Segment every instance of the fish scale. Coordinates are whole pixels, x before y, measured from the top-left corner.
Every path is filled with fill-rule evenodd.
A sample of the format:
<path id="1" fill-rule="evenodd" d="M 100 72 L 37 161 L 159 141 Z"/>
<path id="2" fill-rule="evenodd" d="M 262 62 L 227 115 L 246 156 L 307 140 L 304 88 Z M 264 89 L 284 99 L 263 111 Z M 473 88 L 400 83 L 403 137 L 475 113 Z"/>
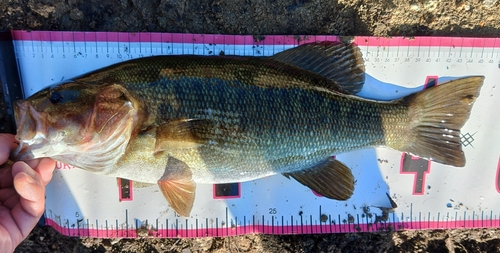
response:
<path id="1" fill-rule="evenodd" d="M 340 94 L 324 91 L 293 89 L 276 89 L 251 86 L 240 81 L 226 81 L 214 78 L 203 82 L 183 77 L 179 78 L 162 78 L 147 86 L 131 84 L 124 86 L 138 98 L 144 97 L 143 103 L 149 108 L 158 108 L 154 114 L 161 115 L 155 124 L 162 125 L 167 119 L 192 118 L 203 118 L 214 120 L 216 125 L 224 129 L 234 129 L 237 125 L 240 130 L 238 136 L 232 136 L 223 131 L 218 134 L 213 131 L 209 133 L 214 142 L 227 144 L 204 150 L 205 155 L 214 157 L 219 156 L 218 164 L 206 165 L 216 177 L 225 177 L 228 183 L 240 177 L 238 170 L 254 172 L 256 176 L 260 176 L 259 168 L 254 167 L 252 161 L 237 164 L 239 169 L 230 174 L 222 162 L 226 157 L 220 150 L 228 149 L 239 150 L 252 150 L 257 154 L 265 154 L 267 163 L 277 173 L 294 171 L 317 164 L 327 156 L 344 152 L 363 146 L 384 144 L 384 133 L 381 124 L 377 123 L 380 113 L 387 105 L 374 103 L 367 106 L 365 102 L 345 99 Z M 149 101 L 159 101 L 163 97 L 167 97 L 168 92 L 174 92 L 175 106 L 168 100 L 158 105 Z M 250 143 L 239 141 L 242 135 L 254 140 Z M 219 114 L 202 115 L 207 110 L 222 112 Z M 238 112 L 239 118 L 225 116 L 233 112 Z M 357 128 L 364 122 L 373 122 L 364 128 Z M 257 68 L 252 65 L 247 65 L 248 69 Z M 157 87 L 163 87 L 163 91 L 158 92 Z M 363 138 L 353 138 L 361 133 Z M 152 99 L 150 97 L 153 92 L 156 97 Z M 219 68 L 214 63 L 212 68 Z M 357 110 L 363 113 L 352 113 Z M 179 111 L 173 108 L 179 106 Z M 227 123 L 234 120 L 234 124 Z M 219 70 L 225 73 L 225 69 Z"/>

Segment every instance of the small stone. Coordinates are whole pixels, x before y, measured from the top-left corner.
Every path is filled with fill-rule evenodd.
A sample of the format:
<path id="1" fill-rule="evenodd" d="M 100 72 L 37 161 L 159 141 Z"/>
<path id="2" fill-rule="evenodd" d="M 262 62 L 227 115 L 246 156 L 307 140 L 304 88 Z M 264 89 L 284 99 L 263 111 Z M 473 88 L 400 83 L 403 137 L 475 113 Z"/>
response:
<path id="1" fill-rule="evenodd" d="M 438 5 L 438 1 L 433 0 L 429 0 L 424 3 L 424 8 L 428 10 L 432 10 L 436 9 L 437 5 Z"/>
<path id="2" fill-rule="evenodd" d="M 84 16 L 83 12 L 76 8 L 70 11 L 70 18 L 73 20 L 80 20 L 84 18 Z"/>
<path id="3" fill-rule="evenodd" d="M 102 241 L 102 245 L 106 248 L 111 248 L 112 245 L 110 239 L 103 239 Z"/>
<path id="4" fill-rule="evenodd" d="M 375 29 L 374 28 L 374 33 L 376 36 L 383 35 L 385 30 L 386 30 L 387 26 L 385 24 L 381 23 L 377 23 Z"/>
<path id="5" fill-rule="evenodd" d="M 490 8 L 494 6 L 497 2 L 497 0 L 484 0 L 483 2 L 483 6 L 487 8 Z"/>
<path id="6" fill-rule="evenodd" d="M 182 248 L 182 253 L 191 253 L 191 250 L 188 248 L 184 248 L 183 250 Z"/>
<path id="7" fill-rule="evenodd" d="M 37 5 L 36 8 L 33 9 L 33 11 L 45 18 L 49 18 L 49 15 L 55 12 L 55 7 L 51 6 L 41 5 Z"/>
<path id="8" fill-rule="evenodd" d="M 149 231 L 147 227 L 142 226 L 138 229 L 137 230 L 137 235 L 140 237 L 148 237 L 149 235 Z"/>
<path id="9" fill-rule="evenodd" d="M 126 0 L 120 0 L 120 5 L 121 3 L 122 8 L 126 9 L 128 6 L 128 1 Z"/>
<path id="10" fill-rule="evenodd" d="M 418 4 L 413 4 L 411 5 L 410 6 L 410 10 L 415 11 L 419 11 L 420 10 L 420 6 L 419 8 Z"/>
<path id="11" fill-rule="evenodd" d="M 328 216 L 324 214 L 321 214 L 320 219 L 321 223 L 322 221 L 323 223 L 328 221 Z"/>
<path id="12" fill-rule="evenodd" d="M 205 238 L 200 238 L 194 241 L 193 244 L 193 248 L 196 251 L 200 250 L 202 252 L 206 252 L 210 250 L 211 249 L 214 242 L 214 239 L 209 237 Z"/>
<path id="13" fill-rule="evenodd" d="M 106 251 L 110 251 L 112 250 L 112 246 L 110 242 L 108 241 L 110 240 L 103 240 L 102 243 L 102 245 Z"/>
<path id="14" fill-rule="evenodd" d="M 248 238 L 244 237 L 243 237 L 239 240 L 238 245 L 238 249 L 244 252 L 249 251 L 251 249 L 252 245 L 252 240 Z"/>

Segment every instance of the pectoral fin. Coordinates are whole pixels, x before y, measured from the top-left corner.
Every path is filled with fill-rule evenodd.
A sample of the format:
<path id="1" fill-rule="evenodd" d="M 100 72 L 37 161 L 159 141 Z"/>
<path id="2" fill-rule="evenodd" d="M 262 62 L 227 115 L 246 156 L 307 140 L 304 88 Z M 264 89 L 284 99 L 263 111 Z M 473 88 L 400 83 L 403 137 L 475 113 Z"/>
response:
<path id="1" fill-rule="evenodd" d="M 155 152 L 166 150 L 198 147 L 204 144 L 208 141 L 207 134 L 213 126 L 212 121 L 200 119 L 183 119 L 179 120 L 174 120 L 157 127 L 156 132 L 156 137 Z"/>
<path id="2" fill-rule="evenodd" d="M 324 162 L 309 169 L 292 173 L 283 173 L 287 178 L 292 177 L 299 182 L 325 197 L 337 200 L 347 200 L 352 196 L 354 189 L 354 177 L 350 169 L 345 165 L 339 161 L 332 158 L 330 158 Z"/>
<path id="3" fill-rule="evenodd" d="M 191 170 L 187 164 L 173 157 L 169 157 L 165 172 L 161 179 L 158 182 L 159 187 L 171 207 L 180 215 L 185 217 L 189 217 L 194 202 L 196 185 L 192 178 L 192 174 Z"/>

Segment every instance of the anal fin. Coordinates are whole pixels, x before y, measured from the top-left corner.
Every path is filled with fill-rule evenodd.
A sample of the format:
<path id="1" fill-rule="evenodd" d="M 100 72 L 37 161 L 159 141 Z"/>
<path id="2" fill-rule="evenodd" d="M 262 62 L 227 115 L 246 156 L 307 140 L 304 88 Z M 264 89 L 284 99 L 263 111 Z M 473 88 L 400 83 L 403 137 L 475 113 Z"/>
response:
<path id="1" fill-rule="evenodd" d="M 181 216 L 188 217 L 192 209 L 195 197 L 195 193 L 196 185 L 192 178 L 192 172 L 188 165 L 181 161 L 170 156 L 164 174 L 160 180 L 158 180 L 158 184 L 161 191 L 171 207 Z"/>
<path id="2" fill-rule="evenodd" d="M 354 176 L 349 168 L 341 162 L 333 158 L 329 158 L 328 160 L 313 167 L 308 169 L 291 173 L 283 173 L 287 178 L 291 177 L 306 186 L 325 197 L 337 200 L 347 200 L 352 196 L 354 189 Z"/>

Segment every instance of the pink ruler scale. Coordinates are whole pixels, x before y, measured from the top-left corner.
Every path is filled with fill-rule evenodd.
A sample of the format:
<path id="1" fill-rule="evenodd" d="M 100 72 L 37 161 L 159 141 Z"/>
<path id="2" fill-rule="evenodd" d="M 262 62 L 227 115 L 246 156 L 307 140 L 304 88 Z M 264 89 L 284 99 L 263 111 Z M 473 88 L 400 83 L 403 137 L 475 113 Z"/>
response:
<path id="1" fill-rule="evenodd" d="M 15 40 L 34 41 L 51 41 L 108 42 L 112 41 L 119 42 L 163 42 L 211 44 L 262 45 L 298 45 L 318 41 L 340 41 L 340 37 L 332 35 L 269 35 L 258 41 L 252 35 L 228 35 L 206 34 L 161 33 L 135 33 L 113 32 L 83 32 L 29 31 L 13 30 L 12 35 Z M 355 36 L 353 42 L 360 46 L 380 46 L 385 47 L 418 46 L 459 47 L 494 48 L 500 47 L 500 38 L 451 37 L 383 37 Z"/>
<path id="2" fill-rule="evenodd" d="M 293 193 L 311 200 L 298 204 L 300 211 L 292 210 L 294 198 L 280 192 L 295 191 L 296 186 L 281 179 L 277 176 L 238 185 L 236 194 L 219 198 L 216 194 L 216 186 L 207 186 L 206 191 L 213 204 L 218 206 L 187 218 L 179 217 L 172 213 L 145 214 L 133 209 L 134 204 L 155 209 L 146 203 L 135 203 L 149 194 L 141 190 L 124 198 L 120 188 L 115 185 L 102 191 L 116 191 L 103 197 L 102 202 L 117 202 L 111 207 L 118 206 L 113 215 L 102 218 L 107 203 L 100 203 L 102 207 L 94 213 L 90 202 L 82 201 L 78 191 L 83 188 L 73 187 L 76 178 L 89 177 L 93 180 L 101 180 L 60 164 L 57 173 L 63 179 L 52 183 L 48 192 L 46 222 L 61 233 L 72 236 L 113 237 L 133 237 L 144 236 L 143 227 L 152 237 L 185 237 L 228 236 L 252 233 L 281 234 L 300 234 L 364 232 L 387 230 L 500 227 L 500 207 L 490 203 L 497 202 L 500 192 L 500 152 L 498 132 L 485 133 L 487 129 L 494 129 L 499 122 L 498 118 L 482 114 L 477 110 L 464 130 L 464 148 L 469 162 L 463 171 L 433 163 L 423 170 L 412 167 L 412 159 L 406 159 L 397 152 L 378 149 L 374 152 L 363 151 L 338 156 L 339 160 L 347 161 L 354 167 L 368 167 L 372 169 L 353 169 L 361 189 L 355 191 L 355 199 L 347 204 L 334 204 L 303 189 Z M 88 32 L 12 31 L 22 75 L 27 95 L 45 86 L 76 75 L 127 59 L 160 54 L 193 54 L 218 55 L 221 49 L 226 55 L 232 54 L 265 56 L 302 44 L 318 41 L 340 41 L 339 36 L 302 36 L 270 35 L 258 41 L 252 36 L 199 34 Z M 352 39 L 362 49 L 368 76 L 366 86 L 360 94 L 369 98 L 390 99 L 414 92 L 429 83 L 429 78 L 443 81 L 466 75 L 486 75 L 486 82 L 476 107 L 488 109 L 500 102 L 494 80 L 500 80 L 500 38 L 422 37 L 409 38 L 399 37 L 387 38 L 358 36 Z M 257 206 L 244 198 L 259 190 L 252 185 L 269 187 L 269 196 L 275 194 L 287 200 L 282 206 L 259 202 Z M 399 206 L 385 218 L 377 206 L 388 207 L 386 192 Z M 45 75 L 31 74 L 28 66 L 43 68 Z M 386 88 L 386 83 L 397 84 L 410 89 L 407 93 L 398 88 Z M 471 183 L 462 183 L 461 179 L 473 181 L 484 182 L 481 188 Z M 251 209 L 246 213 L 236 209 L 231 204 Z M 284 189 L 268 186 L 277 182 L 285 184 Z M 380 181 L 372 182 L 374 168 L 381 171 L 374 176 Z M 478 168 L 485 172 L 483 177 L 473 172 Z M 52 198 L 68 198 L 66 202 L 50 200 Z M 356 161 L 365 156 L 371 158 L 364 162 Z M 67 72 L 55 72 L 62 68 L 68 68 Z M 95 193 L 100 191 L 86 190 L 86 194 Z M 370 207 L 371 211 L 361 211 L 365 207 Z"/>

